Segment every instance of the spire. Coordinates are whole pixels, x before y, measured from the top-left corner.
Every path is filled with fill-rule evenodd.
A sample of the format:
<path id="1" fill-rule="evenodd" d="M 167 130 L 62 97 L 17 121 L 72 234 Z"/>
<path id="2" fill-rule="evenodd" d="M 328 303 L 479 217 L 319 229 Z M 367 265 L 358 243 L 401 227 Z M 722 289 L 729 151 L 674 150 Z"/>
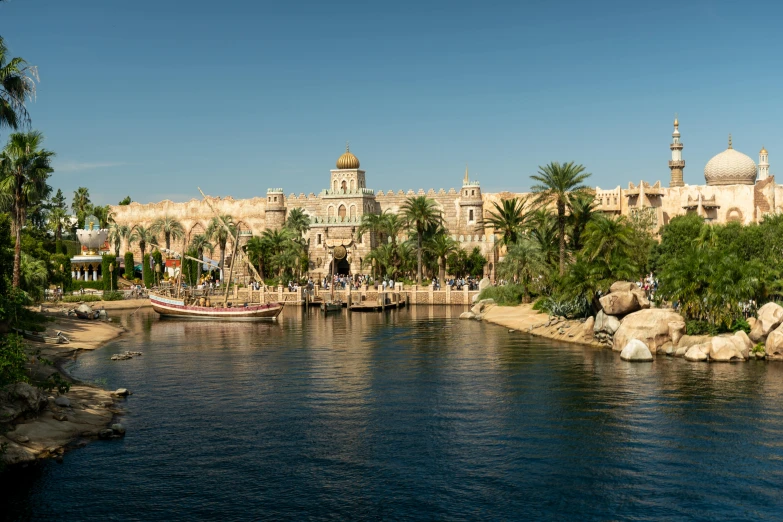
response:
<path id="1" fill-rule="evenodd" d="M 346 152 L 350 152 L 350 150 L 349 141 L 346 141 Z"/>
<path id="2" fill-rule="evenodd" d="M 728 141 L 728 149 L 732 149 L 733 148 L 732 143 L 732 136 L 733 135 L 729 134 Z"/>
<path id="3" fill-rule="evenodd" d="M 466 162 L 466 166 L 464 180 L 464 184 L 468 184 L 469 183 L 469 179 L 468 166 Z"/>

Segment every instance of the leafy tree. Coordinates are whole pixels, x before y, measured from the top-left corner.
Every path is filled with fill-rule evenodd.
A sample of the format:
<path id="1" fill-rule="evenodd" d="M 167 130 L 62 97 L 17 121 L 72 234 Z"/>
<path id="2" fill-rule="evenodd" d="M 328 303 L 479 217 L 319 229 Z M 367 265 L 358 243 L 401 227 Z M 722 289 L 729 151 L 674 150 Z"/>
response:
<path id="1" fill-rule="evenodd" d="M 51 257 L 52 271 L 50 275 L 50 282 L 53 284 L 60 285 L 63 291 L 71 291 L 73 286 L 72 279 L 72 270 L 70 258 L 67 254 L 57 253 Z"/>
<path id="2" fill-rule="evenodd" d="M 438 269 L 438 276 L 441 283 L 445 280 L 446 272 L 447 258 L 456 252 L 459 248 L 458 242 L 449 237 L 444 229 L 440 227 L 436 234 L 428 239 L 424 247 L 426 251 L 437 259 Z"/>
<path id="3" fill-rule="evenodd" d="M 302 208 L 293 208 L 288 213 L 285 225 L 286 227 L 295 232 L 296 235 L 301 238 L 310 228 L 310 217 L 306 214 Z"/>
<path id="4" fill-rule="evenodd" d="M 125 253 L 124 257 L 125 271 L 124 275 L 125 279 L 129 281 L 133 281 L 135 277 L 134 270 L 134 260 L 132 252 L 129 251 Z"/>
<path id="5" fill-rule="evenodd" d="M 144 259 L 147 246 L 150 245 L 157 245 L 157 238 L 150 228 L 137 224 L 131 229 L 128 241 L 129 247 L 136 243 L 138 243 L 142 258 Z"/>
<path id="6" fill-rule="evenodd" d="M 155 220 L 149 229 L 156 235 L 164 234 L 165 248 L 170 251 L 171 245 L 171 239 L 178 240 L 182 239 L 185 235 L 185 230 L 182 223 L 167 214 L 164 216 Z"/>
<path id="7" fill-rule="evenodd" d="M 373 267 L 373 275 L 376 279 L 380 275 L 389 276 L 396 280 L 395 260 L 396 256 L 395 252 L 396 248 L 392 243 L 385 243 L 373 249 L 362 261 L 363 266 L 369 265 Z"/>
<path id="8" fill-rule="evenodd" d="M 121 206 L 125 206 L 129 205 L 132 201 L 131 197 L 130 196 L 126 196 L 126 197 L 119 201 L 118 205 Z"/>
<path id="9" fill-rule="evenodd" d="M 229 215 L 220 215 L 212 218 L 207 228 L 206 233 L 207 237 L 220 248 L 220 265 L 221 273 L 224 268 L 226 247 L 230 235 L 235 237 L 237 233 L 236 225 L 234 223 L 233 218 Z M 224 226 L 224 223 L 230 229 L 231 235 Z"/>
<path id="10" fill-rule="evenodd" d="M 103 286 L 103 290 L 106 292 L 118 290 L 117 280 L 119 275 L 119 264 L 116 256 L 109 254 L 102 255 L 101 266 Z"/>
<path id="11" fill-rule="evenodd" d="M 593 193 L 588 191 L 571 194 L 570 199 L 570 212 L 567 221 L 569 229 L 570 248 L 576 252 L 582 249 L 582 235 L 587 225 L 593 218 L 596 206 L 595 197 Z"/>
<path id="12" fill-rule="evenodd" d="M 523 286 L 523 300 L 527 302 L 531 294 L 530 290 L 536 280 L 548 270 L 543 255 L 537 242 L 529 238 L 519 238 L 516 242 L 508 246 L 506 255 L 502 261 L 498 263 L 497 270 L 499 276 L 505 279 L 511 280 Z"/>
<path id="13" fill-rule="evenodd" d="M 208 251 L 211 256 L 214 250 L 214 245 L 209 240 L 206 234 L 197 234 L 191 238 L 190 249 L 195 251 L 195 257 L 203 261 L 204 252 Z M 197 269 L 197 281 L 201 282 L 201 276 L 203 263 L 199 262 Z"/>
<path id="14" fill-rule="evenodd" d="M 540 208 L 531 216 L 529 233 L 529 237 L 536 242 L 539 249 L 546 264 L 550 266 L 555 266 L 559 258 L 557 228 L 557 223 L 553 216 L 544 208 Z"/>
<path id="15" fill-rule="evenodd" d="M 51 189 L 47 182 L 50 174 L 53 170 L 50 163 L 54 153 L 41 148 L 44 136 L 35 130 L 27 133 L 15 133 L 10 136 L 8 144 L 0 155 L 0 195 L 4 207 L 10 211 L 12 218 L 12 226 L 16 240 L 14 254 L 13 287 L 20 287 L 21 248 L 21 233 L 25 222 L 27 209 L 31 206 L 39 203 L 49 196 Z"/>
<path id="16" fill-rule="evenodd" d="M 479 221 L 479 227 L 483 230 L 484 226 L 489 226 L 493 227 L 495 231 L 501 234 L 500 244 L 507 247 L 516 243 L 519 237 L 526 226 L 528 218 L 530 214 L 526 208 L 528 202 L 526 198 L 515 198 L 504 200 L 500 204 L 493 202 L 493 210 L 488 211 L 487 216 Z"/>
<path id="17" fill-rule="evenodd" d="M 533 193 L 536 194 L 536 202 L 540 205 L 555 205 L 557 216 L 559 247 L 559 272 L 561 276 L 565 274 L 566 234 L 565 228 L 566 222 L 566 209 L 570 207 L 575 193 L 581 193 L 590 190 L 583 182 L 590 176 L 582 165 L 577 165 L 573 162 L 561 164 L 557 162 L 552 162 L 547 165 L 539 167 L 539 173 L 530 177 L 537 183 L 532 188 Z"/>
<path id="18" fill-rule="evenodd" d="M 422 285 L 422 272 L 423 236 L 426 228 L 442 224 L 442 216 L 436 205 L 435 201 L 424 196 L 412 196 L 406 200 L 400 208 L 403 219 L 407 227 L 416 234 L 417 270 L 417 284 Z"/>
<path id="19" fill-rule="evenodd" d="M 151 288 L 154 284 L 155 279 L 153 270 L 150 265 L 150 254 L 142 255 L 142 279 L 144 284 L 146 288 Z"/>
<path id="20" fill-rule="evenodd" d="M 89 189 L 85 187 L 79 187 L 74 193 L 71 207 L 73 212 L 77 218 L 77 226 L 81 229 L 84 225 L 84 220 L 88 213 L 91 203 L 89 193 Z"/>
<path id="21" fill-rule="evenodd" d="M 26 100 L 34 98 L 35 94 L 35 83 L 38 79 L 37 67 L 28 65 L 26 61 L 19 57 L 9 58 L 8 49 L 2 37 L 0 37 L 0 128 L 6 127 L 15 130 L 31 121 L 25 104 Z"/>
<path id="22" fill-rule="evenodd" d="M 599 259 L 608 264 L 620 257 L 628 261 L 633 257 L 634 243 L 634 231 L 632 227 L 624 217 L 606 217 L 602 215 L 597 215 L 586 225 L 584 236 L 584 245 L 583 252 L 589 262 Z"/>

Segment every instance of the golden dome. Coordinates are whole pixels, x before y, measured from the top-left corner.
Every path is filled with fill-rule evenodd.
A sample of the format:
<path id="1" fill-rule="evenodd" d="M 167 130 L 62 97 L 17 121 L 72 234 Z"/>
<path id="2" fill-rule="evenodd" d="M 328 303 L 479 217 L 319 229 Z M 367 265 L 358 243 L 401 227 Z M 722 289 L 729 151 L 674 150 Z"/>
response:
<path id="1" fill-rule="evenodd" d="M 360 167 L 360 163 L 358 159 L 355 155 L 350 152 L 348 144 L 346 146 L 346 152 L 339 157 L 336 163 L 337 169 L 357 169 Z"/>
<path id="2" fill-rule="evenodd" d="M 760 152 L 760 154 L 768 154 L 768 152 L 765 148 L 765 147 L 762 146 L 762 148 Z"/>

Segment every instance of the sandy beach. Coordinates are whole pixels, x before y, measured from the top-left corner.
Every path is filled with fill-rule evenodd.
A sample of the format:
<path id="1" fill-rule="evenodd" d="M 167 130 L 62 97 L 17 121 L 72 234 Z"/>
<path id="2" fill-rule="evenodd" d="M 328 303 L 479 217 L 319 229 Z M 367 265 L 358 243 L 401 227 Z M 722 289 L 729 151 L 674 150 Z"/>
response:
<path id="1" fill-rule="evenodd" d="M 550 320 L 549 316 L 533 309 L 531 304 L 523 304 L 516 306 L 491 306 L 482 316 L 482 320 L 521 332 L 564 342 L 575 343 L 600 347 L 604 346 L 594 340 L 591 331 L 586 337 L 583 322 L 579 320 L 562 320 L 555 322 Z"/>
<path id="2" fill-rule="evenodd" d="M 47 324 L 47 335 L 54 335 L 58 330 L 71 340 L 69 344 L 53 345 L 25 341 L 30 351 L 40 351 L 31 369 L 37 379 L 43 379 L 58 371 L 64 379 L 72 383 L 69 392 L 61 396 L 55 391 L 47 394 L 29 386 L 25 387 L 27 402 L 37 402 L 41 408 L 37 413 L 33 412 L 16 420 L 7 432 L 0 436 L 0 446 L 7 445 L 2 459 L 9 465 L 27 463 L 44 458 L 58 458 L 69 448 L 80 447 L 96 437 L 114 422 L 115 416 L 121 413 L 118 409 L 117 402 L 122 400 L 111 392 L 91 385 L 76 382 L 61 369 L 63 364 L 76 358 L 81 351 L 97 349 L 121 335 L 125 330 L 115 323 L 99 321 L 86 321 L 47 311 L 46 315 L 56 318 Z M 39 363 L 42 358 L 51 361 L 52 365 Z M 56 404 L 57 398 L 61 404 Z"/>

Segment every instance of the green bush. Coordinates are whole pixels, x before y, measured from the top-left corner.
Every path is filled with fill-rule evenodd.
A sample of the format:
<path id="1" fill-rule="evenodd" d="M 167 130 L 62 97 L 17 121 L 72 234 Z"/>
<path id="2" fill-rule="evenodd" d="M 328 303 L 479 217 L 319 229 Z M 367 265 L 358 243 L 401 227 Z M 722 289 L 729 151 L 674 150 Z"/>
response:
<path id="1" fill-rule="evenodd" d="M 103 301 L 118 301 L 124 299 L 124 293 L 120 291 L 104 291 L 102 298 Z"/>
<path id="2" fill-rule="evenodd" d="M 731 333 L 739 331 L 750 332 L 750 324 L 743 318 L 739 318 L 734 320 L 728 329 L 724 324 L 718 325 L 705 320 L 686 320 L 686 335 L 707 335 L 714 336 L 723 333 Z"/>
<path id="3" fill-rule="evenodd" d="M 181 267 L 182 273 L 182 281 L 190 286 L 197 286 L 198 266 L 198 262 L 190 259 L 182 259 L 182 263 Z M 196 259 L 198 254 L 195 250 L 191 250 L 185 254 Z"/>
<path id="4" fill-rule="evenodd" d="M 102 255 L 101 265 L 102 263 L 102 273 L 103 291 L 110 291 L 117 290 L 117 280 L 119 273 L 119 264 L 117 261 L 116 256 L 110 254 Z M 109 268 L 113 266 L 113 271 Z"/>
<path id="5" fill-rule="evenodd" d="M 510 284 L 503 286 L 490 286 L 482 290 L 478 297 L 479 300 L 484 299 L 493 299 L 495 303 L 501 306 L 515 306 L 520 304 L 523 302 L 524 294 L 524 286 L 520 284 Z"/>
<path id="6" fill-rule="evenodd" d="M 56 254 L 51 257 L 52 269 L 52 273 L 50 277 L 50 283 L 61 286 L 61 287 L 64 292 L 72 291 L 73 287 L 72 270 L 70 258 L 64 254 Z"/>
<path id="7" fill-rule="evenodd" d="M 21 336 L 13 334 L 0 338 L 0 387 L 17 382 L 27 382 L 26 365 L 28 358 L 24 351 L 24 346 Z"/>
<path id="8" fill-rule="evenodd" d="M 554 316 L 560 316 L 568 318 L 578 318 L 590 316 L 592 309 L 590 303 L 582 296 L 571 299 L 555 296 L 546 296 L 538 299 L 533 306 L 534 310 L 542 311 Z"/>
<path id="9" fill-rule="evenodd" d="M 103 290 L 103 281 L 91 281 L 77 280 L 72 282 L 72 289 L 75 290 L 88 289 L 99 290 Z"/>
<path id="10" fill-rule="evenodd" d="M 88 302 L 95 302 L 103 300 L 100 296 L 94 295 L 70 295 L 62 297 L 62 301 L 69 303 Z"/>
<path id="11" fill-rule="evenodd" d="M 134 260 L 132 252 L 126 252 L 124 256 L 124 260 L 125 268 L 124 276 L 126 280 L 131 281 L 135 278 L 134 271 Z"/>
<path id="12" fill-rule="evenodd" d="M 154 276 L 152 271 L 150 268 L 150 254 L 145 254 L 143 258 L 142 267 L 142 278 L 145 287 L 150 288 L 154 285 Z"/>
<path id="13" fill-rule="evenodd" d="M 81 254 L 81 246 L 79 242 L 74 240 L 62 240 L 62 247 L 65 251 L 64 254 L 72 257 Z"/>

